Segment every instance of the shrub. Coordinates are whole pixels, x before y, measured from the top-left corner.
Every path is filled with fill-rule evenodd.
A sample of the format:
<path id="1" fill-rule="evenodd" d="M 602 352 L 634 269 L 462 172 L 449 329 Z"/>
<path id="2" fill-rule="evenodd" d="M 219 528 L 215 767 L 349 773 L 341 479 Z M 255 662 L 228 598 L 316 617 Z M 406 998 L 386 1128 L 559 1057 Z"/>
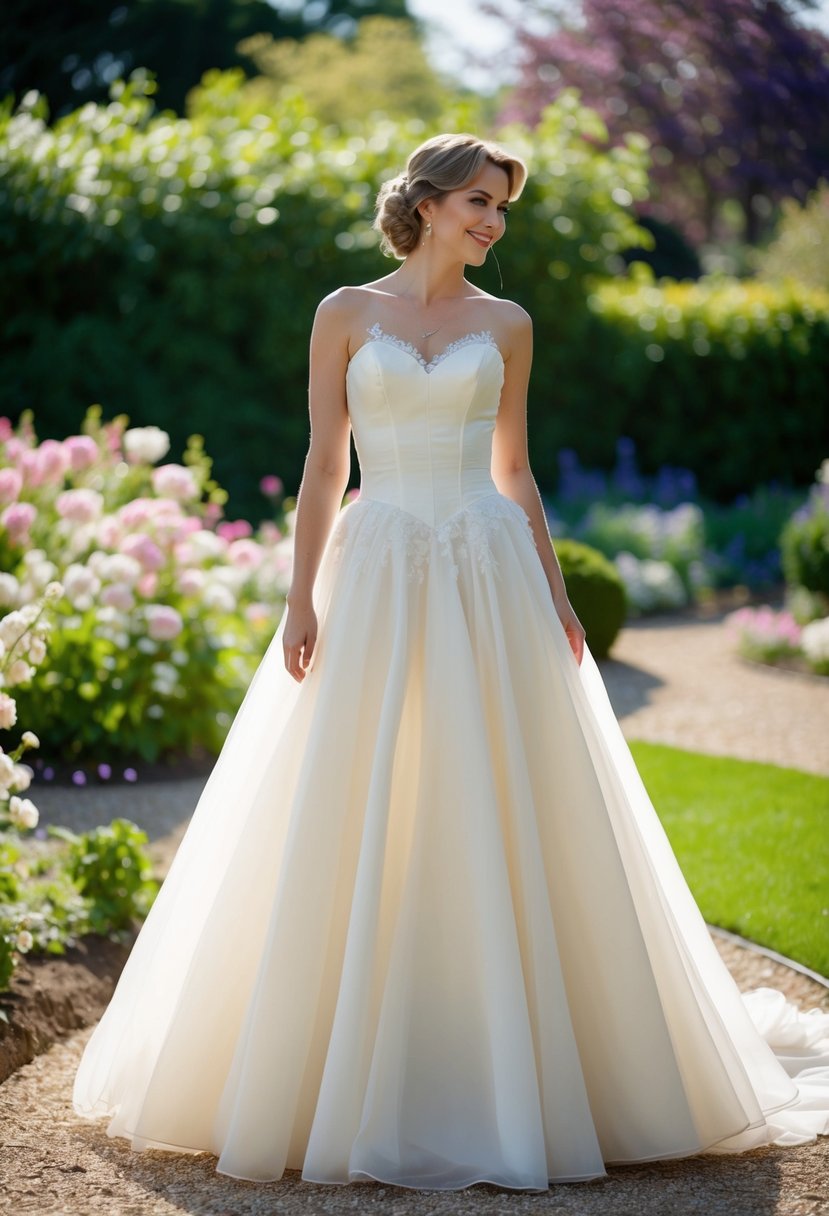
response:
<path id="1" fill-rule="evenodd" d="M 116 818 L 109 824 L 77 836 L 64 829 L 52 829 L 70 844 L 67 862 L 67 871 L 88 903 L 90 928 L 96 933 L 128 928 L 136 918 L 145 918 L 160 886 L 153 878 L 151 867 L 144 847 L 148 842 L 147 834 L 128 819 Z"/>
<path id="2" fill-rule="evenodd" d="M 0 602 L 17 609 L 6 622 L 34 611 L 32 603 L 51 579 L 60 578 L 64 595 L 56 609 L 58 625 L 39 681 L 22 685 L 17 692 L 21 715 L 37 723 L 47 757 L 72 762 L 102 753 L 151 761 L 166 753 L 218 749 L 281 612 L 291 566 L 284 536 L 274 522 L 264 522 L 256 536 L 245 520 L 217 522 L 226 494 L 212 479 L 200 436 L 191 437 L 182 464 L 153 465 L 167 453 L 170 437 L 157 427 L 127 429 L 125 415 L 101 425 L 99 409 L 89 410 L 80 436 L 37 442 L 30 414 L 24 414 L 16 433 L 0 418 Z"/>
<path id="3" fill-rule="evenodd" d="M 790 588 L 802 588 L 821 599 L 825 612 L 829 612 L 829 459 L 825 459 L 817 473 L 817 481 L 807 501 L 800 510 L 796 511 L 784 528 L 781 537 L 782 562 L 786 581 Z"/>
<path id="4" fill-rule="evenodd" d="M 775 281 L 794 280 L 806 286 L 824 289 L 829 281 L 829 181 L 822 179 L 803 206 L 793 199 L 785 199 L 782 204 L 782 216 L 773 239 L 767 247 L 754 255 L 754 269 L 759 278 Z"/>
<path id="5" fill-rule="evenodd" d="M 597 550 L 583 543 L 567 538 L 554 539 L 554 547 L 565 581 L 569 599 L 586 632 L 587 642 L 594 657 L 603 658 L 607 656 L 625 620 L 627 603 L 623 581 L 614 565 Z"/>
<path id="6" fill-rule="evenodd" d="M 738 282 L 715 274 L 693 283 L 655 282 L 649 267 L 635 262 L 628 279 L 595 283 L 587 303 L 604 332 L 592 357 L 603 364 L 606 383 L 592 408 L 580 418 L 580 425 L 613 436 L 622 430 L 635 441 L 646 470 L 678 458 L 696 472 L 701 492 L 722 502 L 756 484 L 782 478 L 800 486 L 812 479 L 814 450 L 829 443 L 829 415 L 825 409 L 829 360 L 829 292 L 789 283 Z"/>

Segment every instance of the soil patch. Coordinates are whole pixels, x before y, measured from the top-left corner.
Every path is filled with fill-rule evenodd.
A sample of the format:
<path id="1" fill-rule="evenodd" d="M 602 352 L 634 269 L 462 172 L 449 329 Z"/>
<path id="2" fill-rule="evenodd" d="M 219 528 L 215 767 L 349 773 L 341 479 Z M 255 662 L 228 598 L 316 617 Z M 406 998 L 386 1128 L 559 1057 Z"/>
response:
<path id="1" fill-rule="evenodd" d="M 0 994 L 0 1006 L 8 1017 L 8 1023 L 0 1019 L 0 1085 L 15 1071 L 69 1032 L 92 1024 L 98 1019 L 110 998 L 135 939 L 136 930 L 121 942 L 99 935 L 85 935 L 63 955 L 37 955 L 21 958 L 8 991 Z"/>

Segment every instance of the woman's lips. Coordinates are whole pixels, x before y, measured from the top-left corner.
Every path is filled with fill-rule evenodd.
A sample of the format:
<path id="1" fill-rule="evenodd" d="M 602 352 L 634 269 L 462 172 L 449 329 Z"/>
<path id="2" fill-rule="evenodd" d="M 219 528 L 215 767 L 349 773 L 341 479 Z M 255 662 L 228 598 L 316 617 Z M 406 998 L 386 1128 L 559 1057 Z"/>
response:
<path id="1" fill-rule="evenodd" d="M 491 237 L 482 236 L 471 230 L 467 230 L 467 234 L 481 246 L 484 247 L 489 247 L 492 241 Z"/>

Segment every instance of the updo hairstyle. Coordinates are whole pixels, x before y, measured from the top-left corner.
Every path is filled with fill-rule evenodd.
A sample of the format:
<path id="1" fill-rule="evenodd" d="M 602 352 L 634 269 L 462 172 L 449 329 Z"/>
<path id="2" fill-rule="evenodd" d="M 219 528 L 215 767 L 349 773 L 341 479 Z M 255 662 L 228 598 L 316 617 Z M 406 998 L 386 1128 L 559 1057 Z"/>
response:
<path id="1" fill-rule="evenodd" d="M 421 239 L 422 221 L 417 207 L 428 198 L 440 199 L 451 191 L 460 189 L 476 178 L 487 160 L 505 170 L 508 180 L 508 196 L 511 201 L 519 196 L 526 180 L 527 172 L 525 164 L 496 145 L 469 134 L 441 134 L 424 142 L 410 156 L 404 173 L 385 182 L 378 192 L 373 227 L 381 233 L 381 250 L 402 260 L 416 248 Z"/>

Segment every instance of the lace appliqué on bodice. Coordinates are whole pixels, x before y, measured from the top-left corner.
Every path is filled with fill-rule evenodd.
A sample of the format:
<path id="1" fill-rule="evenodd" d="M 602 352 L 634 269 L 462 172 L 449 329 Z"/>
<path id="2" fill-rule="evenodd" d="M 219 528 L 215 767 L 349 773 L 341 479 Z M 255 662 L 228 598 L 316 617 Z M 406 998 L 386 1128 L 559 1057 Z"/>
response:
<path id="1" fill-rule="evenodd" d="M 428 362 L 416 346 L 383 329 L 379 323 L 375 323 L 367 329 L 370 341 L 385 341 L 403 350 L 414 358 L 426 373 L 430 373 L 441 363 L 456 351 L 467 345 L 475 343 L 488 345 L 499 349 L 491 331 L 485 330 L 464 335 L 451 343 Z"/>
<path id="2" fill-rule="evenodd" d="M 529 518 L 521 506 L 499 493 L 481 497 L 434 528 L 418 517 L 394 504 L 374 499 L 356 499 L 341 516 L 332 538 L 332 561 L 339 562 L 347 548 L 350 573 L 358 573 L 369 558 L 383 566 L 398 555 L 405 560 L 408 580 L 423 583 L 435 545 L 439 559 L 446 562 L 452 574 L 457 578 L 460 563 L 474 563 L 480 571 L 501 578 L 498 564 L 492 551 L 491 540 L 508 520 L 517 520 L 534 546 L 535 542 Z"/>

